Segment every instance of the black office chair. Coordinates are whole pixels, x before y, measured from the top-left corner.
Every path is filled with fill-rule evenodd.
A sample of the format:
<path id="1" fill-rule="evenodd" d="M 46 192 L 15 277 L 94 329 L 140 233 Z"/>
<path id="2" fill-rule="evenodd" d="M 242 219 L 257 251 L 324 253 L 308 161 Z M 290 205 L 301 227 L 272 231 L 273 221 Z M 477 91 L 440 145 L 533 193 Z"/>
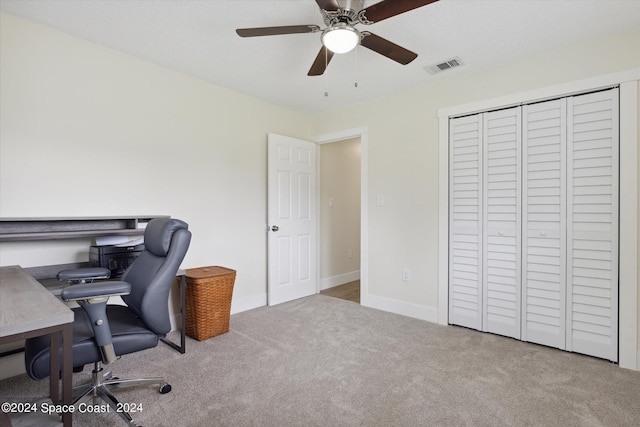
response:
<path id="1" fill-rule="evenodd" d="M 177 219 L 159 218 L 149 222 L 144 233 L 145 249 L 128 268 L 120 280 L 72 285 L 62 290 L 61 296 L 64 301 L 75 301 L 81 306 L 73 309 L 75 315 L 73 330 L 73 360 L 74 372 L 80 372 L 85 364 L 93 363 L 92 383 L 73 389 L 73 404 L 86 396 L 103 399 L 129 424 L 135 425 L 130 415 L 118 408 L 118 402 L 111 392 L 110 388 L 120 388 L 146 384 L 157 384 L 161 393 L 168 393 L 172 387 L 161 377 L 126 380 L 113 377 L 111 372 L 104 373 L 102 364 L 110 364 L 124 354 L 136 352 L 157 346 L 159 339 L 164 337 L 171 329 L 168 304 L 171 286 L 189 246 L 191 234 L 186 223 Z M 43 379 L 50 375 L 50 348 L 48 335 L 27 340 L 25 346 L 26 373 L 33 379 Z M 108 297 L 120 295 L 127 306 L 107 305 Z"/>

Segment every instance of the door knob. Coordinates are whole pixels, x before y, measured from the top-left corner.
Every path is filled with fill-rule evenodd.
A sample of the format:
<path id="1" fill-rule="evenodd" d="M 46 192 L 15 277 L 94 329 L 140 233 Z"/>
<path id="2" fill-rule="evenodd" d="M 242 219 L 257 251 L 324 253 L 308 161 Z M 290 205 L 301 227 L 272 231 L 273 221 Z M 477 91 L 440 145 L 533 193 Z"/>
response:
<path id="1" fill-rule="evenodd" d="M 271 231 L 275 232 L 279 230 L 279 227 L 277 225 L 273 225 L 271 228 Z"/>

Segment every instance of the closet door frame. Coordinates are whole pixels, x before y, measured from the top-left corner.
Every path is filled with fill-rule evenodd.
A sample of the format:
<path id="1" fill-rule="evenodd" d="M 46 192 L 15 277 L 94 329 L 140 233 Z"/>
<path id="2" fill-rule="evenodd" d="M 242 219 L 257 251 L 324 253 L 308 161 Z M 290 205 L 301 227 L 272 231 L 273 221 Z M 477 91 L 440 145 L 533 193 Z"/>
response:
<path id="1" fill-rule="evenodd" d="M 619 366 L 637 371 L 640 366 L 640 353 L 638 349 L 638 275 L 637 267 L 638 253 L 638 82 L 640 78 L 640 68 L 632 69 L 567 83 L 560 84 L 467 104 L 438 109 L 439 131 L 439 223 L 438 323 L 448 325 L 448 291 L 449 275 L 448 264 L 449 242 L 448 223 L 449 213 L 448 126 L 450 118 L 494 109 L 503 108 L 549 99 L 568 96 L 615 86 L 620 87 L 620 215 L 619 228 L 625 231 L 620 234 L 619 307 Z"/>

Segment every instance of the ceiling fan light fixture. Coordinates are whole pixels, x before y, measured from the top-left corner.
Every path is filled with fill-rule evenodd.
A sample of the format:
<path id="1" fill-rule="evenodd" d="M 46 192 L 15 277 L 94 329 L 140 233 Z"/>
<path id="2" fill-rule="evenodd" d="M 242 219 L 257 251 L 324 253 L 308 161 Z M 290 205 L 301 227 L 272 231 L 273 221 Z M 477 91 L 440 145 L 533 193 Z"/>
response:
<path id="1" fill-rule="evenodd" d="M 354 49 L 359 43 L 361 38 L 360 33 L 358 30 L 344 23 L 339 23 L 324 30 L 322 36 L 322 42 L 325 47 L 335 53 L 339 54 L 346 53 Z"/>

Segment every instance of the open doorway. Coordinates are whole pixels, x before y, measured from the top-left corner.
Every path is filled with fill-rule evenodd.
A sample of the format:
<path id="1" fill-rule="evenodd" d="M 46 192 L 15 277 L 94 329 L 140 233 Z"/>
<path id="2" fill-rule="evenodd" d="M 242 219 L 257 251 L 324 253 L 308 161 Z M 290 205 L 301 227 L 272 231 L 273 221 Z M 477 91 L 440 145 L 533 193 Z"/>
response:
<path id="1" fill-rule="evenodd" d="M 320 289 L 322 294 L 360 303 L 361 229 L 361 137 L 357 137 L 319 145 L 320 166 L 319 171 L 319 179 L 320 193 L 319 198 L 320 248 Z"/>

